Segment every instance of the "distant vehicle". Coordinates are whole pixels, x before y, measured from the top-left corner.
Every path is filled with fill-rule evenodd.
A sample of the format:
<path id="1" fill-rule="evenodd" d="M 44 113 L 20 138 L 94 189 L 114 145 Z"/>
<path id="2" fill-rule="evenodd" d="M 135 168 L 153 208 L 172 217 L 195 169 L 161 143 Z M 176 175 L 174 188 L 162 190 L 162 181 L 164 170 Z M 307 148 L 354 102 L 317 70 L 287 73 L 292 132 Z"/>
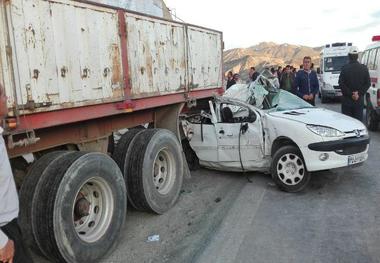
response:
<path id="1" fill-rule="evenodd" d="M 366 124 L 369 130 L 373 131 L 377 130 L 379 125 L 380 119 L 380 86 L 379 82 L 380 76 L 380 35 L 372 37 L 373 43 L 366 47 L 365 51 L 363 53 L 361 62 L 368 67 L 371 79 L 371 85 L 366 95 Z"/>
<path id="2" fill-rule="evenodd" d="M 216 96 L 214 100 L 209 101 L 208 109 L 184 117 L 182 124 L 185 135 L 188 139 L 193 155 L 191 159 L 192 163 L 195 167 L 199 165 L 216 170 L 241 172 L 246 171 L 259 171 L 271 174 L 274 181 L 280 189 L 289 192 L 298 192 L 305 188 L 310 180 L 311 172 L 349 166 L 364 162 L 368 156 L 369 137 L 367 129 L 360 121 L 333 111 L 312 106 L 296 96 L 286 91 L 272 87 L 261 75 L 260 80 L 252 83 L 248 86 L 243 84 L 236 84 L 229 89 L 224 96 Z"/>
<path id="3" fill-rule="evenodd" d="M 348 52 L 353 43 L 334 43 L 332 44 L 327 44 L 324 48 L 321 53 L 320 70 L 320 95 L 322 103 L 326 103 L 328 99 L 330 99 L 343 96 L 338 84 L 339 78 L 340 73 L 343 66 L 348 63 Z"/>

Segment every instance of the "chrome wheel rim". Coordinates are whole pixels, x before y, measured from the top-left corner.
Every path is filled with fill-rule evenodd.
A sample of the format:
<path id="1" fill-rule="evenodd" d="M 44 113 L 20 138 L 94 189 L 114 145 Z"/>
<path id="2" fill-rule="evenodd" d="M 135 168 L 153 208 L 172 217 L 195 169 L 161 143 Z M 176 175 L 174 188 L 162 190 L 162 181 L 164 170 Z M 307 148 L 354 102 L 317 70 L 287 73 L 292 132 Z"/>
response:
<path id="1" fill-rule="evenodd" d="M 300 181 L 301 182 L 305 175 L 305 168 L 303 160 L 297 155 L 292 153 L 287 153 L 287 154 L 282 155 L 277 164 L 277 175 L 280 180 L 285 184 L 291 186 L 297 185 Z"/>
<path id="2" fill-rule="evenodd" d="M 90 243 L 96 242 L 98 240 L 105 234 L 110 225 L 112 218 L 114 207 L 114 198 L 109 184 L 102 178 L 95 177 L 89 179 L 80 187 L 73 204 L 72 215 L 73 223 L 77 234 L 80 239 L 85 242 Z"/>
<path id="3" fill-rule="evenodd" d="M 160 194 L 164 195 L 169 193 L 172 188 L 174 184 L 176 175 L 174 155 L 166 148 L 162 148 L 157 154 L 153 166 L 153 182 L 156 189 Z"/>

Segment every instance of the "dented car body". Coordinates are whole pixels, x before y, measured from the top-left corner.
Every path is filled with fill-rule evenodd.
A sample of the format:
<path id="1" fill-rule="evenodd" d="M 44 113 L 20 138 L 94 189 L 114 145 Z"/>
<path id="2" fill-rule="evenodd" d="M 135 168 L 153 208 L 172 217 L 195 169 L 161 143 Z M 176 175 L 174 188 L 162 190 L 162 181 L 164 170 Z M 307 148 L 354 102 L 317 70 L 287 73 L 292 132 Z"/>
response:
<path id="1" fill-rule="evenodd" d="M 300 191 L 306 186 L 310 178 L 310 172 L 350 166 L 364 162 L 368 156 L 369 136 L 366 128 L 361 122 L 336 112 L 312 106 L 296 96 L 288 92 L 274 88 L 262 75 L 259 80 L 248 85 L 236 85 L 228 90 L 224 96 L 215 97 L 213 101 L 209 101 L 209 110 L 192 115 L 186 117 L 182 124 L 191 147 L 199 159 L 200 165 L 212 169 L 234 171 L 258 171 L 271 173 L 274 180 L 281 189 L 291 192 Z"/>

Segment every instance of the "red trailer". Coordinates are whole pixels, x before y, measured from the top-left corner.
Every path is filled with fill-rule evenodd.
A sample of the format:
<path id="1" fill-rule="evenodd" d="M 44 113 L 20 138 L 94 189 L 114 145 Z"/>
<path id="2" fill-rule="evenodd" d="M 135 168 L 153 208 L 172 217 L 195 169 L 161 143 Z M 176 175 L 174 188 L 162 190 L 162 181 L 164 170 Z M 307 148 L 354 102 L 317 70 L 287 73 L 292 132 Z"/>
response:
<path id="1" fill-rule="evenodd" d="M 39 253 L 54 261 L 69 262 L 93 262 L 104 256 L 116 244 L 126 215 L 127 201 L 139 210 L 163 214 L 175 204 L 181 188 L 183 175 L 188 171 L 182 148 L 179 115 L 185 107 L 193 107 L 217 93 L 223 92 L 222 63 L 223 42 L 221 32 L 205 28 L 163 19 L 109 6 L 80 1 L 56 0 L 11 0 L 0 2 L 0 81 L 5 87 L 9 112 L 3 124 L 5 128 L 4 138 L 8 146 L 8 152 L 17 184 L 20 188 L 20 221 L 24 235 L 29 245 Z M 126 127 L 128 132 L 122 134 L 117 144 L 113 144 L 113 134 Z"/>

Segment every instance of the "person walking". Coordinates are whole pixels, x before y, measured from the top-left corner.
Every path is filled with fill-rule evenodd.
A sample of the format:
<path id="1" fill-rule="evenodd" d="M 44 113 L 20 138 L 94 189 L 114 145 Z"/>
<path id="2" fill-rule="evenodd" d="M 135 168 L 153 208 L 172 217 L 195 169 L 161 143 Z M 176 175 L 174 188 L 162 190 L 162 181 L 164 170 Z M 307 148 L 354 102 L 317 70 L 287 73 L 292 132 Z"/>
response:
<path id="1" fill-rule="evenodd" d="M 305 56 L 303 60 L 303 67 L 302 71 L 301 68 L 296 74 L 295 82 L 294 87 L 293 89 L 295 94 L 296 94 L 301 98 L 312 105 L 315 106 L 315 97 L 319 90 L 319 83 L 316 72 L 315 71 L 310 69 L 311 67 L 311 57 L 307 56 Z"/>
<path id="2" fill-rule="evenodd" d="M 358 49 L 355 47 L 351 47 L 348 55 L 349 59 L 349 63 L 344 66 L 341 71 L 339 78 L 339 86 L 342 92 L 342 102 L 341 109 L 343 114 L 350 116 L 359 120 L 359 121 L 363 121 L 364 96 L 369 88 L 371 83 L 368 69 L 365 65 L 358 63 Z"/>
<path id="3" fill-rule="evenodd" d="M 23 242 L 21 232 L 17 222 L 17 220 L 19 209 L 19 205 L 15 182 L 13 178 L 12 172 L 6 149 L 4 140 L 2 135 L 3 129 L 0 125 L 0 262 L 7 263 L 26 263 L 33 262 Z M 6 98 L 4 89 L 0 83 L 0 122 L 6 116 L 7 112 Z"/>

